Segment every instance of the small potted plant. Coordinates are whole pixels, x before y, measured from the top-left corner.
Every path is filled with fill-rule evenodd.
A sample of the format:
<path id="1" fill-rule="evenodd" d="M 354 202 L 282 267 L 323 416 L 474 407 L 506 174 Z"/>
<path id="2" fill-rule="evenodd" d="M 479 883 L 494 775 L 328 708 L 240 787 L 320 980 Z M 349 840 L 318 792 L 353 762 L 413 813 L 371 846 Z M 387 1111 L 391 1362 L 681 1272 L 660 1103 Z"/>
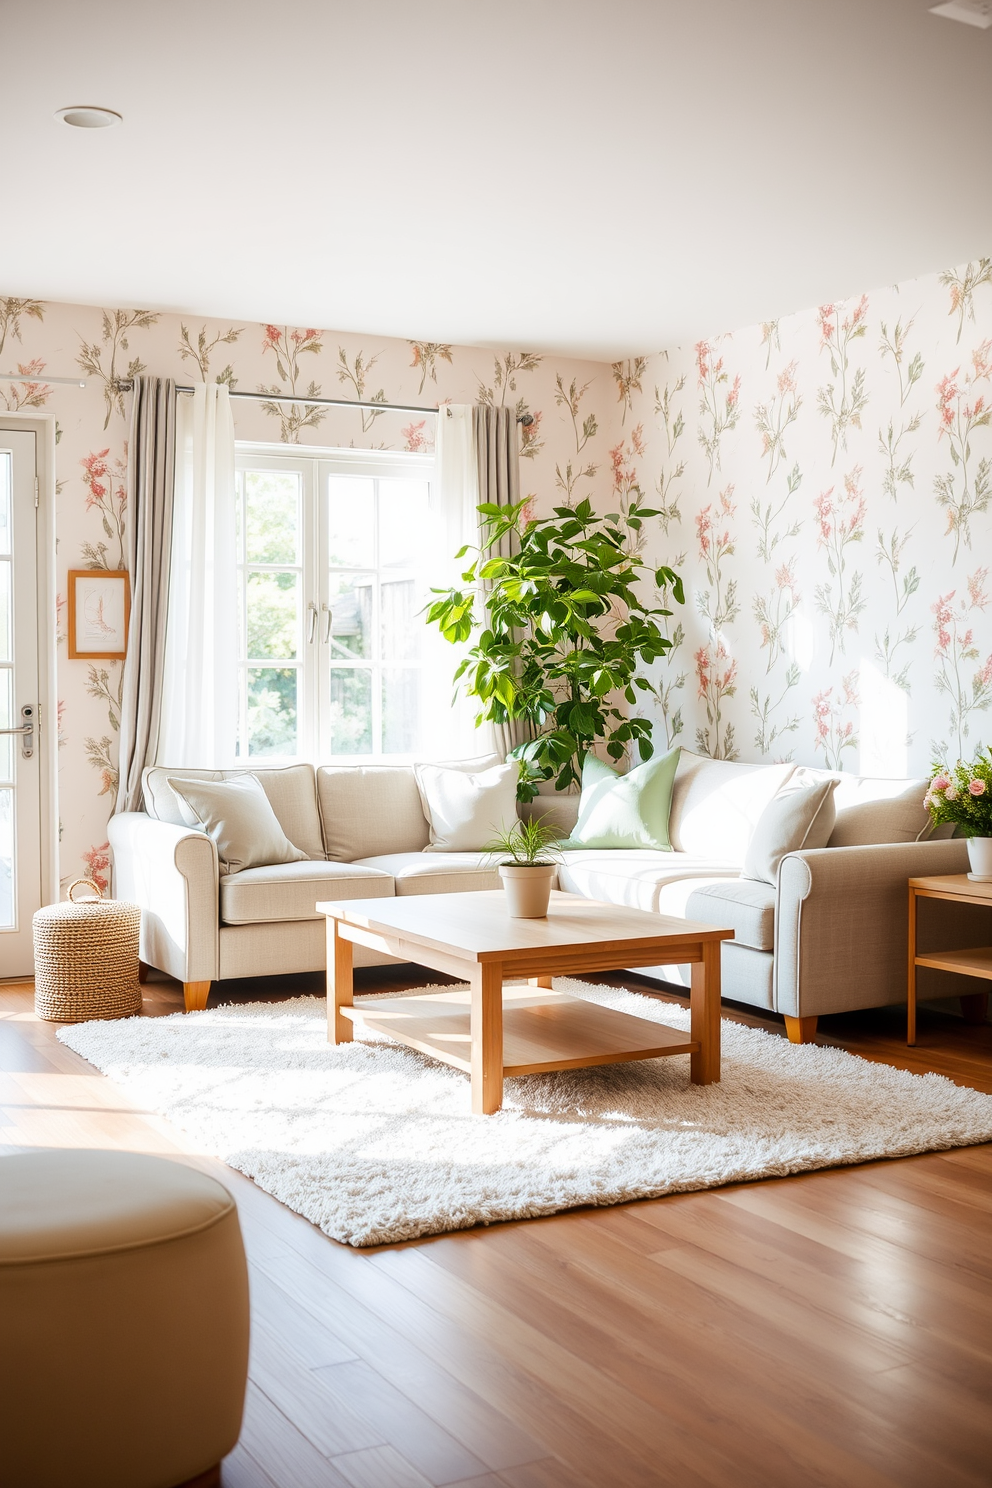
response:
<path id="1" fill-rule="evenodd" d="M 509 916 L 516 918 L 538 918 L 547 916 L 552 886 L 562 852 L 555 845 L 558 835 L 555 829 L 537 820 L 518 821 L 510 828 L 499 831 L 484 849 L 494 857 L 500 857 L 499 870 L 507 900 Z"/>
<path id="2" fill-rule="evenodd" d="M 986 757 L 979 756 L 973 763 L 958 762 L 953 768 L 938 764 L 933 765 L 933 775 L 924 801 L 935 824 L 955 823 L 957 834 L 966 838 L 972 872 L 968 876 L 979 881 L 992 881 L 992 751 L 986 751 Z"/>

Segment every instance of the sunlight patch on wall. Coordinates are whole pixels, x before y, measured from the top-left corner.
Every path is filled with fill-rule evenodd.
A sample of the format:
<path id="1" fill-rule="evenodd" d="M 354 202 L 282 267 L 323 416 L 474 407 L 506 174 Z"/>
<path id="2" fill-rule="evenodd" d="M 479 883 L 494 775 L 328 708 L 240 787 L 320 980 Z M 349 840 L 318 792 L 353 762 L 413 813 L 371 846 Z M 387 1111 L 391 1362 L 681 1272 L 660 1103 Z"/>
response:
<path id="1" fill-rule="evenodd" d="M 884 777 L 905 777 L 909 775 L 908 698 L 906 691 L 884 675 L 871 663 L 862 658 L 860 666 L 859 769 L 862 775 Z"/>

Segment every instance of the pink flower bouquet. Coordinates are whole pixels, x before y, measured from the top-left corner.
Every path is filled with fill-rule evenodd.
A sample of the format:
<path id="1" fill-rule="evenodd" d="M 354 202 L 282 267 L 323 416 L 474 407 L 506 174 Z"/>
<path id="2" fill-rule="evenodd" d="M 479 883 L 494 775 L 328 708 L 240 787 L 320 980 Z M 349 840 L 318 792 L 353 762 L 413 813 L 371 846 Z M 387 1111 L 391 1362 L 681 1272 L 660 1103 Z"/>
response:
<path id="1" fill-rule="evenodd" d="M 972 763 L 959 762 L 952 768 L 938 764 L 933 765 L 933 773 L 924 801 L 935 825 L 950 822 L 957 826 L 956 837 L 992 837 L 992 749 Z"/>

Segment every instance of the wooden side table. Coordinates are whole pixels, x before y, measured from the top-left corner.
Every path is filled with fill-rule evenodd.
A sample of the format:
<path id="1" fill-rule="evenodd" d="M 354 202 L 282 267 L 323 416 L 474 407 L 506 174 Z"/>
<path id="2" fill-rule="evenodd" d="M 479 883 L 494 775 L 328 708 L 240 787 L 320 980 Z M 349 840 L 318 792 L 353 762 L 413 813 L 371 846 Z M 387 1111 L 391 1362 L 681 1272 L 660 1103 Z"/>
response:
<path id="1" fill-rule="evenodd" d="M 971 904 L 992 908 L 992 882 L 973 881 L 967 874 L 939 876 L 909 879 L 909 940 L 907 1018 L 907 1045 L 916 1045 L 916 995 L 917 968 L 921 966 L 981 978 L 992 982 L 992 945 L 961 950 L 944 950 L 919 954 L 917 948 L 917 902 L 919 898 L 941 899 L 958 903 Z M 961 996 L 962 1010 L 969 1021 L 980 1022 L 987 1016 L 988 992 Z"/>

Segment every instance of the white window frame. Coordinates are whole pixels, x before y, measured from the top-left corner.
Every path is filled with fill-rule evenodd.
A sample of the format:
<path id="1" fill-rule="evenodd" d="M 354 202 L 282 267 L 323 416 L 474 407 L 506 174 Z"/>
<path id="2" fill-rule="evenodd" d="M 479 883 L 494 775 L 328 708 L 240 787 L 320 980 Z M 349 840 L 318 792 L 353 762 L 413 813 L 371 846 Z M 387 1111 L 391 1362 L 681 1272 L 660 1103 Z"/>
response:
<path id="1" fill-rule="evenodd" d="M 353 668 L 372 670 L 372 752 L 365 754 L 332 753 L 329 732 L 330 710 L 330 669 L 324 653 L 330 598 L 329 532 L 327 525 L 328 503 L 322 498 L 328 475 L 435 480 L 435 459 L 432 453 L 302 447 L 237 441 L 236 454 L 239 506 L 243 499 L 242 473 L 246 470 L 293 470 L 300 474 L 302 494 L 302 551 L 300 564 L 248 565 L 245 558 L 245 534 L 243 526 L 237 556 L 239 579 L 250 569 L 286 571 L 295 567 L 301 574 L 300 654 L 296 662 L 283 662 L 298 669 L 298 752 L 294 755 L 239 754 L 237 762 L 282 765 L 296 762 L 327 763 L 408 763 L 415 754 L 384 753 L 381 749 L 381 686 L 376 684 L 384 667 L 404 664 L 380 658 L 356 658 Z M 239 683 L 239 746 L 247 737 L 247 668 L 257 663 L 241 652 L 238 657 Z M 246 637 L 248 585 L 240 582 L 240 634 Z M 381 574 L 376 551 L 374 566 L 362 566 L 361 571 Z M 314 643 L 309 643 L 310 615 L 316 614 Z M 377 615 L 373 623 L 376 636 L 379 628 Z"/>

